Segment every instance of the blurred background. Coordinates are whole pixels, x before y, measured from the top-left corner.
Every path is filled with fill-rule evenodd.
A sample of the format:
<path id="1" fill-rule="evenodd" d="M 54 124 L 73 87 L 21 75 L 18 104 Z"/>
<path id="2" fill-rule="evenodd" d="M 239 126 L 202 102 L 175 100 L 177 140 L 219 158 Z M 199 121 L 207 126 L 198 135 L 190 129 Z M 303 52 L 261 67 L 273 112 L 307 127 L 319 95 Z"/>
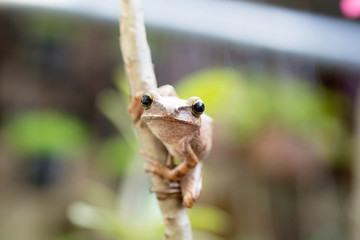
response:
<path id="1" fill-rule="evenodd" d="M 360 163 L 359 142 L 360 101 L 357 101 L 360 76 L 360 9 L 358 0 L 266 0 L 260 1 L 196 0 L 146 0 L 144 6 L 148 38 L 159 85 L 170 84 L 175 86 L 180 97 L 201 96 L 206 105 L 206 112 L 215 119 L 214 148 L 205 162 L 204 185 L 200 200 L 189 212 L 196 240 L 327 240 L 360 239 Z M 139 155 L 140 145 L 126 110 L 129 100 L 127 81 L 124 73 L 119 46 L 118 18 L 120 14 L 120 1 L 47 0 L 1 0 L 0 8 L 0 240 L 91 240 L 108 239 L 141 240 L 164 239 L 162 221 L 154 195 L 149 195 L 150 179 L 143 171 L 143 161 Z"/>

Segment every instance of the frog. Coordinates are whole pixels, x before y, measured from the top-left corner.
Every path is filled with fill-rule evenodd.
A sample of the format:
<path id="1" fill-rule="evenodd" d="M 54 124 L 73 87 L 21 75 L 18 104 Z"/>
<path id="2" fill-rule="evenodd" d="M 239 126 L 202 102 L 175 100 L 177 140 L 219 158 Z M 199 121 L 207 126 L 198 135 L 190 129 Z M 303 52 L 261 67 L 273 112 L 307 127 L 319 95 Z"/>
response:
<path id="1" fill-rule="evenodd" d="M 170 197 L 177 196 L 182 197 L 182 202 L 185 207 L 191 208 L 199 197 L 202 189 L 203 167 L 203 159 L 207 157 L 212 147 L 213 121 L 211 117 L 204 113 L 205 106 L 200 97 L 191 97 L 188 99 L 183 99 L 179 98 L 174 88 L 170 85 L 165 85 L 153 90 L 138 92 L 132 100 L 128 110 L 132 114 L 135 125 L 148 127 L 154 136 L 159 139 L 166 149 L 168 153 L 168 157 L 165 164 L 161 163 L 150 158 L 146 153 L 142 152 L 142 155 L 148 164 L 144 166 L 145 171 L 158 175 L 169 183 L 169 188 L 163 189 L 157 189 L 151 188 L 150 191 Z M 174 164 L 174 159 L 179 159 L 179 164 Z"/>

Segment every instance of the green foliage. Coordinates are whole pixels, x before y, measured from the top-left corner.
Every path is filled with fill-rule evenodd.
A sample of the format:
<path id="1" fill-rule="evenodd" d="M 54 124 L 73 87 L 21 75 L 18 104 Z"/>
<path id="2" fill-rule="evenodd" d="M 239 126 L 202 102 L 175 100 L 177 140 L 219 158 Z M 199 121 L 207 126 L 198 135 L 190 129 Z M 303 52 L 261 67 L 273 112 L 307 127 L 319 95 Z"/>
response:
<path id="1" fill-rule="evenodd" d="M 96 102 L 97 106 L 102 113 L 110 120 L 119 131 L 122 136 L 133 149 L 137 149 L 135 142 L 134 143 L 135 133 L 134 129 L 132 126 L 132 121 L 131 117 L 127 112 L 127 105 L 128 103 L 125 98 L 123 94 L 121 94 L 117 91 L 112 89 L 106 89 L 102 91 L 97 97 Z"/>
<path id="2" fill-rule="evenodd" d="M 205 112 L 214 118 L 216 123 L 224 132 L 228 131 L 238 141 L 246 141 L 256 134 L 264 127 L 272 125 L 282 128 L 310 141 L 326 158 L 336 157 L 345 146 L 347 138 L 343 116 L 344 112 L 343 106 L 346 105 L 346 99 L 339 95 L 311 84 L 302 79 L 298 79 L 287 77 L 276 77 L 269 75 L 248 75 L 232 69 L 207 69 L 192 74 L 181 80 L 177 87 L 178 94 L 183 98 L 187 98 L 196 95 L 204 100 L 206 107 Z"/>
<path id="3" fill-rule="evenodd" d="M 124 176 L 127 171 L 129 162 L 133 156 L 134 153 L 132 149 L 129 145 L 127 141 L 126 141 L 121 137 L 117 137 L 107 140 L 101 144 L 100 149 L 99 158 L 102 169 L 103 168 L 113 176 Z"/>
<path id="4" fill-rule="evenodd" d="M 82 196 L 83 201 L 78 201 L 71 204 L 68 209 L 68 218 L 74 225 L 84 229 L 93 230 L 111 239 L 121 239 L 126 240 L 139 239 L 150 240 L 161 239 L 164 231 L 163 226 L 155 197 L 149 195 L 148 190 L 148 186 L 141 184 L 142 189 L 134 189 L 127 193 L 132 196 L 125 195 L 118 199 L 114 191 L 102 184 L 94 181 L 90 181 L 83 188 Z M 131 188 L 134 182 L 127 181 Z M 135 185 L 139 184 L 139 179 L 136 179 Z M 133 197 L 139 193 L 140 197 Z"/>
<path id="5" fill-rule="evenodd" d="M 180 98 L 186 99 L 192 96 L 196 96 L 201 97 L 206 104 L 206 113 L 212 116 L 219 116 L 228 112 L 229 107 L 238 102 L 237 98 L 242 96 L 241 92 L 244 87 L 244 81 L 242 81 L 243 77 L 239 72 L 229 69 L 210 69 L 193 73 L 180 80 L 176 87 L 176 90 Z"/>
<path id="6" fill-rule="evenodd" d="M 273 237 L 264 235 L 264 236 L 259 233 L 258 233 L 254 235 L 248 235 L 242 236 L 244 235 L 238 236 L 237 236 L 232 240 L 273 240 Z"/>
<path id="7" fill-rule="evenodd" d="M 227 240 L 224 238 L 219 236 L 208 232 L 196 230 L 194 230 L 193 233 L 193 239 L 200 240 Z"/>
<path id="8" fill-rule="evenodd" d="M 198 96 L 202 98 L 206 107 L 205 112 L 214 118 L 216 123 L 220 126 L 230 126 L 237 129 L 242 133 L 237 137 L 245 138 L 254 133 L 269 117 L 271 110 L 266 99 L 266 94 L 258 88 L 254 88 L 252 83 L 248 81 L 246 76 L 240 72 L 227 68 L 218 68 L 204 70 L 191 74 L 180 81 L 176 88 L 180 97 L 185 98 L 193 96 Z M 234 128 L 229 131 L 234 133 Z"/>
<path id="9" fill-rule="evenodd" d="M 67 215 L 69 219 L 74 225 L 84 229 L 94 230 L 111 239 L 119 239 L 130 240 L 137 239 L 148 240 L 163 239 L 164 233 L 163 221 L 158 206 L 155 196 L 148 193 L 148 186 L 145 184 L 141 184 L 141 179 L 134 177 L 135 182 L 131 180 L 126 182 L 130 186 L 122 186 L 125 188 L 130 187 L 132 190 L 118 199 L 115 192 L 99 182 L 91 181 L 84 185 L 82 195 L 83 201 L 78 201 L 73 203 L 69 206 Z M 211 206 L 198 205 L 196 207 L 188 211 L 196 239 L 207 239 L 222 240 L 216 235 L 222 235 L 228 232 L 231 227 L 231 219 L 229 215 L 221 210 Z M 140 189 L 133 189 L 134 185 L 142 187 Z M 143 177 L 142 171 L 140 176 Z"/>
<path id="10" fill-rule="evenodd" d="M 124 72 L 123 72 L 121 68 L 119 68 L 115 71 L 114 76 L 114 83 L 116 87 L 122 95 L 126 97 L 126 100 L 125 98 L 123 99 L 126 104 L 129 102 L 130 94 L 130 92 L 128 82 Z"/>
<path id="11" fill-rule="evenodd" d="M 108 172 L 114 176 L 123 176 L 128 170 L 128 166 L 129 162 L 135 153 L 139 151 L 139 147 L 135 137 L 132 121 L 130 114 L 127 114 L 127 106 L 129 102 L 129 91 L 124 73 L 118 69 L 115 73 L 115 79 L 114 83 L 119 91 L 112 89 L 105 89 L 98 94 L 96 101 L 98 109 L 111 121 L 121 134 L 121 136 L 110 139 L 101 144 L 99 156 L 99 162 Z"/>
<path id="12" fill-rule="evenodd" d="M 63 41 L 67 42 L 72 39 L 76 36 L 79 36 L 79 29 L 84 29 L 80 27 L 81 25 L 81 19 L 73 15 L 56 12 L 29 11 L 27 13 L 26 21 L 21 21 L 26 25 L 23 26 L 25 34 L 33 39 L 40 40 Z"/>
<path id="13" fill-rule="evenodd" d="M 291 78 L 277 78 L 270 76 L 250 76 L 245 73 L 229 69 L 208 69 L 190 75 L 181 80 L 176 87 L 179 96 L 186 99 L 192 96 L 200 96 L 206 104 L 206 113 L 214 118 L 216 126 L 224 132 L 228 131 L 235 140 L 235 144 L 243 143 L 255 136 L 262 128 L 270 125 L 282 128 L 306 139 L 326 156 L 333 157 L 338 153 L 339 147 L 346 143 L 346 134 L 342 116 L 345 99 L 334 93 L 312 85 L 304 80 Z M 72 205 L 69 210 L 69 218 L 76 225 L 82 227 L 99 231 L 115 239 L 161 239 L 163 235 L 162 223 L 156 204 L 149 195 L 144 193 L 141 197 L 141 203 L 128 202 L 125 195 L 121 198 L 126 206 L 131 205 L 134 213 L 131 217 L 118 209 L 84 202 L 78 202 Z M 122 136 L 118 138 L 111 139 L 103 143 L 100 153 L 101 163 L 111 172 L 116 175 L 124 175 L 128 162 L 136 148 L 134 141 L 134 132 L 131 127 L 131 118 L 126 114 L 128 90 L 121 72 L 116 73 L 116 85 L 120 92 L 113 90 L 105 90 L 98 96 L 97 103 L 100 110 L 117 126 Z M 195 208 L 188 211 L 194 232 L 197 239 L 221 239 L 220 235 L 226 235 L 231 227 L 231 217 L 215 207 L 202 206 L 198 204 Z M 93 196 L 100 195 L 93 192 Z"/>
<path id="14" fill-rule="evenodd" d="M 11 117 L 6 121 L 4 129 L 4 135 L 6 142 L 8 142 L 16 152 L 25 155 L 41 154 L 66 155 L 73 154 L 80 149 L 86 146 L 89 134 L 84 124 L 74 117 L 67 114 L 54 111 L 31 111 L 27 112 L 22 112 Z"/>
<path id="15" fill-rule="evenodd" d="M 146 221 L 139 218 L 137 223 L 132 222 L 124 218 L 112 209 L 99 208 L 88 204 L 84 202 L 78 202 L 71 204 L 67 215 L 72 223 L 79 227 L 98 231 L 112 239 L 122 239 L 127 240 L 138 239 L 151 240 L 160 239 L 163 232 L 161 221 L 149 221 L 147 218 Z"/>
<path id="16" fill-rule="evenodd" d="M 218 234 L 226 234 L 231 227 L 231 216 L 217 208 L 210 206 L 201 205 L 197 205 L 195 208 L 188 210 L 188 214 L 192 224 L 192 227 L 195 229 L 207 232 Z"/>

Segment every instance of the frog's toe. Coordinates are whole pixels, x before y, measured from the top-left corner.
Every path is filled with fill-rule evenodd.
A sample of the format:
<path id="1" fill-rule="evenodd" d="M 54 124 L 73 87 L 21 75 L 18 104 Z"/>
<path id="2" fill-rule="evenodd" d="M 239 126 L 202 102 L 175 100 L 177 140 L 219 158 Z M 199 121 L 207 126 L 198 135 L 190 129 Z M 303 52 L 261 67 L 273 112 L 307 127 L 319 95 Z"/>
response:
<path id="1" fill-rule="evenodd" d="M 169 169 L 164 165 L 160 163 L 156 162 L 158 164 L 152 164 L 152 162 L 149 163 L 151 164 L 145 164 L 144 167 L 145 172 L 150 173 L 156 174 L 164 179 L 169 180 L 170 178 L 171 173 Z"/>
<path id="2" fill-rule="evenodd" d="M 195 201 L 195 199 L 190 195 L 192 194 L 186 193 L 183 196 L 183 204 L 186 208 L 190 208 L 194 205 Z"/>
<path id="3" fill-rule="evenodd" d="M 148 156 L 145 152 L 141 151 L 140 153 L 141 155 L 145 160 L 146 161 L 151 164 L 155 166 L 156 167 L 161 168 L 165 168 L 163 167 L 168 168 L 165 165 L 159 162 L 154 160 Z"/>
<path id="4" fill-rule="evenodd" d="M 150 188 L 150 193 L 154 193 L 169 194 L 181 194 L 181 192 L 180 188 L 168 188 L 162 189 Z"/>
<path id="5" fill-rule="evenodd" d="M 144 171 L 147 173 L 155 171 L 153 170 L 155 169 L 148 164 L 144 164 Z"/>

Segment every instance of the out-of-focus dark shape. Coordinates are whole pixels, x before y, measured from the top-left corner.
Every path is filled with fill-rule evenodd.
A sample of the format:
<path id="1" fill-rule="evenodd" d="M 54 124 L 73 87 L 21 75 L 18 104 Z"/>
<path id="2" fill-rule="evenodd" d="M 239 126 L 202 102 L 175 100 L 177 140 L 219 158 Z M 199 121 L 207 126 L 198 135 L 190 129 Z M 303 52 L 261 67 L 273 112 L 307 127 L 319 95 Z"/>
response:
<path id="1" fill-rule="evenodd" d="M 40 187 L 44 187 L 48 185 L 50 185 L 58 180 L 59 174 L 61 172 L 62 168 L 61 164 L 57 164 L 59 163 L 54 158 L 54 156 L 39 155 L 38 156 L 34 156 L 30 157 L 29 161 L 25 164 L 24 165 L 27 170 L 27 176 L 30 182 L 35 185 Z"/>
<path id="2" fill-rule="evenodd" d="M 47 112 L 27 112 L 13 116 L 8 118 L 3 129 L 5 142 L 19 158 L 25 161 L 23 164 L 24 168 L 24 173 L 32 184 L 41 187 L 46 186 L 57 181 L 62 174 L 64 162 L 72 158 L 77 154 L 84 151 L 87 146 L 89 134 L 83 124 L 78 120 L 66 114 L 55 112 Z"/>
<path id="3" fill-rule="evenodd" d="M 272 126 L 261 130 L 246 148 L 244 157 L 249 159 L 254 166 L 261 174 L 269 179 L 287 181 L 304 184 L 310 183 L 324 174 L 324 162 L 321 161 L 322 157 L 314 146 L 306 139 L 301 139 L 300 137 Z"/>

